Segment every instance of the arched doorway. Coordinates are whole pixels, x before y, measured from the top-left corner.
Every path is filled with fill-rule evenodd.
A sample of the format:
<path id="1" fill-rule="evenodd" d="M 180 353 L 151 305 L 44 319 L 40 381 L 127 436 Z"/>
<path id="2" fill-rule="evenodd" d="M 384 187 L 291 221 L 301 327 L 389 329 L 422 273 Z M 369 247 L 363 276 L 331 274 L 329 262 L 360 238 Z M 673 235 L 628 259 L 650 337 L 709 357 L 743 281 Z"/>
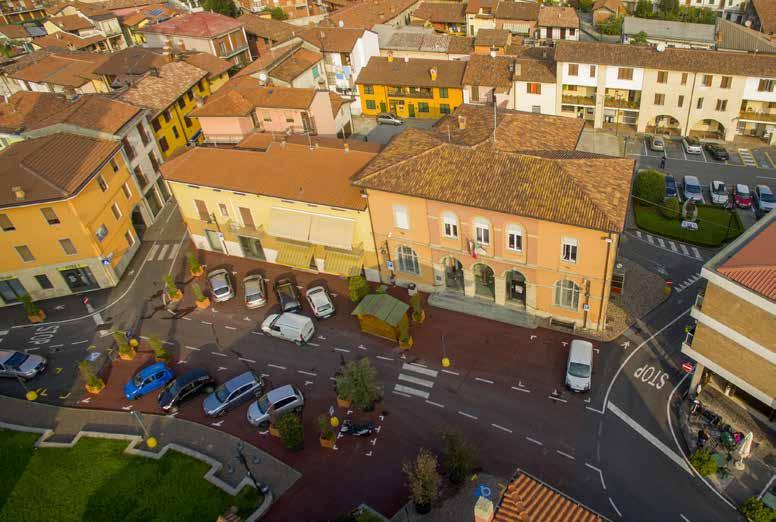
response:
<path id="1" fill-rule="evenodd" d="M 506 295 L 506 301 L 511 304 L 525 306 L 526 302 L 526 280 L 524 275 L 520 272 L 516 270 L 512 270 L 505 273 Z"/>
<path id="2" fill-rule="evenodd" d="M 488 266 L 484 264 L 475 264 L 473 267 L 473 271 L 475 286 L 475 296 L 481 297 L 486 299 L 495 300 L 495 280 L 494 271 Z"/>
<path id="3" fill-rule="evenodd" d="M 719 121 L 712 119 L 703 119 L 693 125 L 689 132 L 690 136 L 701 138 L 714 139 L 725 139 L 725 127 Z"/>
<path id="4" fill-rule="evenodd" d="M 140 203 L 133 208 L 131 216 L 131 221 L 136 231 L 139 238 L 142 238 L 145 231 L 147 227 L 145 220 L 143 216 L 140 207 Z"/>
<path id="5" fill-rule="evenodd" d="M 464 286 L 465 288 L 463 267 L 462 263 L 453 257 L 446 257 L 442 260 L 444 267 L 445 286 L 446 290 L 458 293 L 464 293 Z"/>
<path id="6" fill-rule="evenodd" d="M 649 122 L 646 128 L 647 132 L 658 134 L 673 135 L 681 135 L 681 127 L 679 121 L 671 115 L 657 115 L 654 119 Z"/>

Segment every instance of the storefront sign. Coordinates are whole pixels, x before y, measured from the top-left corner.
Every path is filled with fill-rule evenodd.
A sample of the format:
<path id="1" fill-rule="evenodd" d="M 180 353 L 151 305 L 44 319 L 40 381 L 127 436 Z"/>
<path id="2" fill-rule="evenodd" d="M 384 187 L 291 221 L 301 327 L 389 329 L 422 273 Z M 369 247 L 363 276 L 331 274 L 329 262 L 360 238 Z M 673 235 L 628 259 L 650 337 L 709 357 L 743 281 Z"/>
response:
<path id="1" fill-rule="evenodd" d="M 75 269 L 88 268 L 88 265 L 82 264 L 74 264 L 76 265 L 71 265 L 60 267 L 57 269 L 60 271 L 74 270 Z"/>

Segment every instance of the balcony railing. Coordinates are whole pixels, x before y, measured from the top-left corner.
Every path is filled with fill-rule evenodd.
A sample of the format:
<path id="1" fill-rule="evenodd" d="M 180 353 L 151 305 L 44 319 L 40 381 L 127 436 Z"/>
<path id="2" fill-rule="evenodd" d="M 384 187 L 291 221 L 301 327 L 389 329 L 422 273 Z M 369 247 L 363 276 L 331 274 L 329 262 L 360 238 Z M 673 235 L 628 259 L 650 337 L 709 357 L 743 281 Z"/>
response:
<path id="1" fill-rule="evenodd" d="M 584 96 L 568 95 L 564 94 L 562 97 L 562 102 L 565 104 L 578 105 L 595 106 L 595 96 Z"/>
<path id="2" fill-rule="evenodd" d="M 240 222 L 230 218 L 224 225 L 224 229 L 229 231 L 236 235 L 258 238 L 262 238 L 266 234 L 262 225 L 254 226 L 253 227 L 244 225 Z"/>
<path id="3" fill-rule="evenodd" d="M 698 310 L 702 310 L 702 306 L 704 297 L 704 295 L 700 293 L 696 295 L 695 305 L 694 303 L 694 305 Z"/>
<path id="4" fill-rule="evenodd" d="M 626 99 L 618 99 L 615 97 L 607 96 L 604 103 L 605 107 L 621 108 L 626 109 L 638 110 L 640 107 L 640 100 L 630 101 Z"/>
<path id="5" fill-rule="evenodd" d="M 739 119 L 746 120 L 768 122 L 776 122 L 776 113 L 770 113 L 750 111 L 741 111 L 739 114 Z"/>
<path id="6" fill-rule="evenodd" d="M 391 97 L 418 98 L 426 98 L 430 99 L 433 98 L 433 92 L 429 91 L 408 91 L 392 90 L 388 90 L 388 96 Z"/>
<path id="7" fill-rule="evenodd" d="M 693 341 L 694 335 L 692 332 L 687 332 L 685 338 L 685 339 L 682 344 L 683 345 L 683 349 L 691 349 Z"/>

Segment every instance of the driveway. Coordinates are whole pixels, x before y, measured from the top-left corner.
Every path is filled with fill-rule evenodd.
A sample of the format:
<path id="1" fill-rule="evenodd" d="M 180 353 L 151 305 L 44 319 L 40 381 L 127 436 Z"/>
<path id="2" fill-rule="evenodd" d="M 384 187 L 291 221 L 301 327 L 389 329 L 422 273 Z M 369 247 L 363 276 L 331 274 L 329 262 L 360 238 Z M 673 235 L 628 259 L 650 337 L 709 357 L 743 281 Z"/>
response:
<path id="1" fill-rule="evenodd" d="M 391 137 L 402 132 L 408 128 L 430 129 L 435 124 L 437 120 L 433 119 L 419 118 L 408 118 L 404 119 L 404 124 L 396 126 L 390 125 L 374 125 L 374 118 L 358 117 L 362 119 L 368 119 L 373 126 L 366 136 L 368 142 L 387 144 Z M 368 125 L 361 125 L 362 128 L 368 128 Z"/>

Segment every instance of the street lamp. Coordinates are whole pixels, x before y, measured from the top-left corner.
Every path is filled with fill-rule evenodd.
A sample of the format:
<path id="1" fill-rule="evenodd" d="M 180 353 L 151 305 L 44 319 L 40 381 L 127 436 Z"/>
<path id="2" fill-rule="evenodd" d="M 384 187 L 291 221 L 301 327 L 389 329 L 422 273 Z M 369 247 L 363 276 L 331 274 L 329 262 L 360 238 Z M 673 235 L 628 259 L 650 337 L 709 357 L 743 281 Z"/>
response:
<path id="1" fill-rule="evenodd" d="M 256 490 L 260 491 L 265 496 L 271 490 L 267 484 L 258 482 L 249 466 L 243 451 L 244 447 L 244 443 L 240 440 L 236 445 L 235 449 L 236 451 L 236 458 L 240 461 L 251 480 Z M 262 461 L 260 455 L 255 455 L 252 459 L 253 464 L 258 464 Z"/>

